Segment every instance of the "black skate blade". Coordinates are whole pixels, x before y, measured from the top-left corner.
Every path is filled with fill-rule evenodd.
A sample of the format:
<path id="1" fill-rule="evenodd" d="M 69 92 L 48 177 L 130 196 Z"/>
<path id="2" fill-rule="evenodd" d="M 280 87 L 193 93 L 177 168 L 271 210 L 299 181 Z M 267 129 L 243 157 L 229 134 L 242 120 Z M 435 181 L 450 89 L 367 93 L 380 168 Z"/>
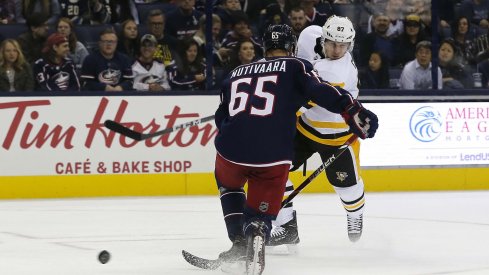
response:
<path id="1" fill-rule="evenodd" d="M 182 250 L 182 254 L 185 260 L 190 264 L 196 267 L 203 269 L 210 270 L 214 270 L 221 266 L 222 264 L 222 260 L 218 259 L 214 260 L 206 259 L 198 257 L 184 250 Z"/>

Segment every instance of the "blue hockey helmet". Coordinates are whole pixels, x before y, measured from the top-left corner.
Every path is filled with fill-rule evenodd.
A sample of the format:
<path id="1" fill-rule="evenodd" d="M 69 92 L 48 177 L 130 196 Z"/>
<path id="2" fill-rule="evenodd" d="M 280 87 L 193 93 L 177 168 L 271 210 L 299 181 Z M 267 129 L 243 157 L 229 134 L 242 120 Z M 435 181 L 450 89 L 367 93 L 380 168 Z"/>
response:
<path id="1" fill-rule="evenodd" d="M 263 36 L 263 44 L 265 52 L 271 49 L 280 49 L 285 50 L 290 53 L 295 55 L 295 51 L 297 42 L 296 36 L 294 35 L 290 26 L 283 24 L 279 25 L 270 25 L 266 30 Z"/>

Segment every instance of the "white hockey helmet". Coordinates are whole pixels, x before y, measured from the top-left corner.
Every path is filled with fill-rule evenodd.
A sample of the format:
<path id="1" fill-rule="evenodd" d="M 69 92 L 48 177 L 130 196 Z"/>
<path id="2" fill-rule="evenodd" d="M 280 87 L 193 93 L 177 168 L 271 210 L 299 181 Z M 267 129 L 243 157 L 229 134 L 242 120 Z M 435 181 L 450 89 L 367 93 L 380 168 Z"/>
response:
<path id="1" fill-rule="evenodd" d="M 352 22 L 346 17 L 333 15 L 328 18 L 322 29 L 322 36 L 323 44 L 326 39 L 334 42 L 351 43 L 347 51 L 352 51 L 354 46 L 355 32 Z"/>

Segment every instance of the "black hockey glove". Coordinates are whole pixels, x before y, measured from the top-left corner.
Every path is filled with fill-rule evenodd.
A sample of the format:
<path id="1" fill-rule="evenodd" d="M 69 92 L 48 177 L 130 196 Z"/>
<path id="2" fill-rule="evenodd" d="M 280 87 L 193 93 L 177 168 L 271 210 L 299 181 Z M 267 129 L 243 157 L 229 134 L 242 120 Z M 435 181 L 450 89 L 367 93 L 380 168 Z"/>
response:
<path id="1" fill-rule="evenodd" d="M 350 131 L 355 134 L 362 139 L 370 138 L 374 137 L 375 134 L 378 127 L 378 117 L 372 112 L 364 108 L 361 103 L 354 99 L 354 102 L 347 106 L 341 114 L 342 116 L 350 127 Z"/>
<path id="2" fill-rule="evenodd" d="M 321 37 L 317 37 L 319 38 L 316 38 L 316 43 L 314 48 L 315 54 L 316 52 L 319 56 L 320 54 L 321 59 L 324 59 L 325 57 L 323 50 L 323 47 L 321 41 Z"/>

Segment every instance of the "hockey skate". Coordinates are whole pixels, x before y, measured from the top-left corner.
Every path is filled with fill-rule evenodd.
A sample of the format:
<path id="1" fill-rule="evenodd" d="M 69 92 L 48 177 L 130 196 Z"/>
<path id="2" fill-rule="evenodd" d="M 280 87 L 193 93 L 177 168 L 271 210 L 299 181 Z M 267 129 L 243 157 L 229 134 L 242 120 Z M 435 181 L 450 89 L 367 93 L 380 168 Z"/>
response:
<path id="1" fill-rule="evenodd" d="M 360 238 L 362 234 L 363 224 L 363 214 L 361 214 L 357 217 L 355 217 L 349 214 L 347 214 L 347 224 L 348 236 L 351 242 L 357 242 Z"/>
<path id="2" fill-rule="evenodd" d="M 266 245 L 269 246 L 275 246 L 286 245 L 287 249 L 290 254 L 296 254 L 298 251 L 297 245 L 300 241 L 298 233 L 298 228 L 297 223 L 296 212 L 294 209 L 293 214 L 293 219 L 283 225 L 274 227 L 272 230 L 270 238 Z"/>
<path id="3" fill-rule="evenodd" d="M 245 269 L 246 252 L 246 241 L 243 236 L 237 236 L 233 243 L 232 247 L 227 251 L 223 252 L 219 254 L 219 258 L 222 262 L 221 269 L 225 273 L 240 274 L 244 273 Z"/>
<path id="4" fill-rule="evenodd" d="M 250 227 L 246 229 L 247 246 L 246 265 L 246 275 L 259 275 L 263 272 L 265 265 L 265 256 L 266 226 L 263 221 L 254 221 L 247 226 Z"/>

